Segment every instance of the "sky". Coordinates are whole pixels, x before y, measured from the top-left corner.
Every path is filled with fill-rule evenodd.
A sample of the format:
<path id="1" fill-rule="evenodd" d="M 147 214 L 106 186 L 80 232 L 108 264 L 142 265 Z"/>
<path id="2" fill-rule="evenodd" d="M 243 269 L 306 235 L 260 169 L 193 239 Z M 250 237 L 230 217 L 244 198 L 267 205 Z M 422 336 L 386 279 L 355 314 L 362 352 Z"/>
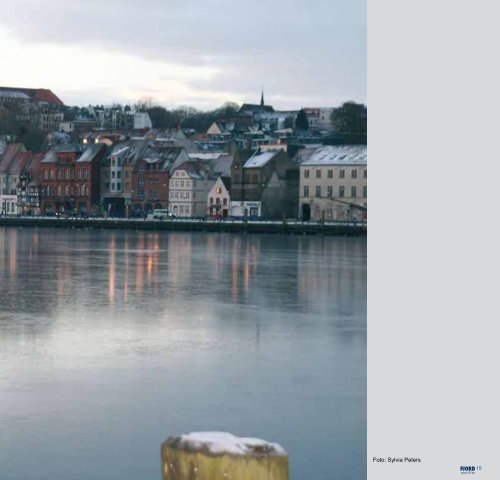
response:
<path id="1" fill-rule="evenodd" d="M 154 102 L 168 108 L 187 105 L 203 110 L 218 107 L 227 101 L 259 103 L 262 87 L 266 102 L 278 110 L 325 106 L 335 107 L 348 100 L 366 103 L 366 0 L 141 0 L 0 0 L 0 85 L 31 88 L 49 88 L 67 105 L 126 103 L 132 104 L 144 98 L 152 98 Z"/>

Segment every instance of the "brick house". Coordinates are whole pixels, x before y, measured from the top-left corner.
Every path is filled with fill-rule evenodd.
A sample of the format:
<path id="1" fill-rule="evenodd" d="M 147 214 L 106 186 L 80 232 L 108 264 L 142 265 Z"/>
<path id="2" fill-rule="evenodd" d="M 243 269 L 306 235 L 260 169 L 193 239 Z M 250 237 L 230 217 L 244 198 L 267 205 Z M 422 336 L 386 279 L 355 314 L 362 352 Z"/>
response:
<path id="1" fill-rule="evenodd" d="M 132 201 L 134 214 L 146 214 L 155 209 L 165 208 L 169 208 L 169 185 L 170 173 L 179 165 L 190 159 L 184 147 L 178 146 L 171 146 L 160 143 L 153 143 L 152 141 L 137 160 L 135 171 L 132 176 Z"/>
<path id="2" fill-rule="evenodd" d="M 100 161 L 106 150 L 106 146 L 102 144 L 91 144 L 84 148 L 79 145 L 72 144 L 57 146 L 49 150 L 40 164 L 38 174 L 40 182 L 40 194 L 41 212 L 53 211 L 61 213 L 68 212 L 80 212 L 97 213 L 99 209 Z"/>

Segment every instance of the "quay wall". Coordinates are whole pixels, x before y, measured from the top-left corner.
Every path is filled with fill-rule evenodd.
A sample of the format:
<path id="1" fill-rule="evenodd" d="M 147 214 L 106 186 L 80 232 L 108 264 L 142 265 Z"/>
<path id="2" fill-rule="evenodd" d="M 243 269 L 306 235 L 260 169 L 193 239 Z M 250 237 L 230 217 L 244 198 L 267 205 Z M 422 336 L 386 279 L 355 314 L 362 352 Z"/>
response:
<path id="1" fill-rule="evenodd" d="M 316 235 L 361 236 L 367 236 L 367 224 L 353 223 L 328 223 L 274 222 L 251 222 L 187 220 L 174 220 L 158 221 L 119 219 L 74 219 L 30 217 L 0 217 L 0 226 L 27 227 L 81 228 L 92 229 L 121 229 L 159 231 L 188 231 L 211 232 L 242 233 L 262 233 L 275 234 Z"/>

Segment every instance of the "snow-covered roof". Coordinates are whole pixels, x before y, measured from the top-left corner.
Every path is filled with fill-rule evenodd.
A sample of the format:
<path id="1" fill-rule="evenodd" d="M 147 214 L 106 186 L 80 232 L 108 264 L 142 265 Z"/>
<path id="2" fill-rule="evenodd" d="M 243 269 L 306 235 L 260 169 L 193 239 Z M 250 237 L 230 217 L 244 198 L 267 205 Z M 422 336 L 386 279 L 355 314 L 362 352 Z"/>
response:
<path id="1" fill-rule="evenodd" d="M 232 434 L 224 432 L 194 432 L 180 437 L 180 446 L 188 450 L 203 450 L 208 449 L 209 452 L 215 455 L 227 454 L 238 455 L 261 454 L 288 455 L 282 446 L 276 443 L 271 443 L 261 439 L 246 437 L 238 437 Z"/>
<path id="2" fill-rule="evenodd" d="M 302 166 L 341 165 L 367 165 L 367 149 L 366 145 L 353 145 L 331 146 L 318 147 L 302 164 Z"/>
<path id="3" fill-rule="evenodd" d="M 101 150 L 102 146 L 102 144 L 91 144 L 86 148 L 82 154 L 76 161 L 78 163 L 85 163 L 92 162 L 95 157 L 96 154 Z"/>
<path id="4" fill-rule="evenodd" d="M 194 152 L 196 153 L 190 153 L 188 154 L 190 159 L 209 160 L 216 160 L 220 157 L 224 155 L 226 156 L 229 154 L 221 152 L 213 153 L 198 153 Z"/>
<path id="5" fill-rule="evenodd" d="M 270 150 L 272 151 L 257 152 L 248 159 L 244 165 L 244 168 L 260 168 L 267 164 L 273 157 L 279 153 L 279 152 L 275 150 Z"/>

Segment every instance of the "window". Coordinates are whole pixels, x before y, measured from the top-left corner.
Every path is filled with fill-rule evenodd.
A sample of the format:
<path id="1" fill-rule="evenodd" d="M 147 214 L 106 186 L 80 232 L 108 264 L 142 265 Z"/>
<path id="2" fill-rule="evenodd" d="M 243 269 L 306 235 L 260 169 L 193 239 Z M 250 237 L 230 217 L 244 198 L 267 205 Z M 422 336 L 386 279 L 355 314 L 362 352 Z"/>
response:
<path id="1" fill-rule="evenodd" d="M 364 178 L 367 178 L 367 170 L 365 169 L 363 173 L 364 175 L 363 174 Z"/>
<path id="2" fill-rule="evenodd" d="M 177 192 L 175 192 L 175 198 L 178 199 L 179 197 L 179 193 Z"/>
<path id="3" fill-rule="evenodd" d="M 185 183 L 186 188 L 187 187 L 190 187 L 190 182 L 188 179 Z"/>
<path id="4" fill-rule="evenodd" d="M 138 192 L 138 196 L 139 200 L 143 200 L 144 198 L 144 189 L 139 189 Z"/>
<path id="5" fill-rule="evenodd" d="M 333 178 L 333 170 L 329 169 L 331 170 L 328 170 L 328 178 Z"/>
<path id="6" fill-rule="evenodd" d="M 77 173 L 77 177 L 80 181 L 82 178 L 82 170 L 80 169 L 78 169 Z"/>
<path id="7" fill-rule="evenodd" d="M 221 187 L 217 187 L 216 189 L 216 193 L 219 194 L 223 193 L 222 192 L 222 188 Z"/>
<path id="8" fill-rule="evenodd" d="M 259 182 L 258 178 L 258 174 L 253 174 L 252 177 L 252 183 L 257 183 Z"/>
<path id="9" fill-rule="evenodd" d="M 306 169 L 304 171 L 304 178 L 309 178 L 309 171 L 310 170 Z"/>
<path id="10" fill-rule="evenodd" d="M 185 181 L 181 180 L 180 185 L 182 187 L 184 187 L 184 182 Z"/>
<path id="11" fill-rule="evenodd" d="M 68 180 L 70 177 L 70 170 L 68 169 L 67 168 L 65 178 Z"/>
<path id="12" fill-rule="evenodd" d="M 119 181 L 117 184 L 117 190 L 121 190 L 121 184 Z"/>
<path id="13" fill-rule="evenodd" d="M 49 175 L 48 174 L 48 170 L 45 169 L 43 173 L 43 176 L 45 180 L 48 180 Z"/>
<path id="14" fill-rule="evenodd" d="M 60 170 L 58 172 L 58 180 L 62 180 L 64 177 L 64 169 Z"/>
<path id="15" fill-rule="evenodd" d="M 121 177 L 121 171 L 118 171 L 117 174 L 117 178 L 120 179 Z"/>
<path id="16" fill-rule="evenodd" d="M 111 175 L 114 180 L 115 177 L 115 170 L 114 172 L 113 170 Z"/>
<path id="17" fill-rule="evenodd" d="M 339 172 L 339 178 L 345 178 L 345 170 L 341 169 Z"/>
<path id="18" fill-rule="evenodd" d="M 357 196 L 357 191 L 356 186 L 352 186 L 351 189 L 351 196 L 352 198 L 356 198 Z"/>
<path id="19" fill-rule="evenodd" d="M 190 213 L 190 209 L 189 205 L 186 205 L 185 208 L 185 213 L 189 215 Z"/>
<path id="20" fill-rule="evenodd" d="M 339 186 L 339 197 L 344 197 L 344 186 Z"/>
<path id="21" fill-rule="evenodd" d="M 180 213 L 183 214 L 184 212 L 184 205 L 181 204 L 180 207 Z"/>
<path id="22" fill-rule="evenodd" d="M 114 181 L 111 185 L 111 189 L 114 190 L 115 190 L 115 185 Z"/>
<path id="23" fill-rule="evenodd" d="M 88 170 L 84 170 L 83 175 L 83 177 L 86 181 L 89 177 L 89 172 Z"/>
<path id="24" fill-rule="evenodd" d="M 62 192 L 62 187 L 63 186 L 59 185 L 57 187 L 57 195 L 60 196 L 61 196 Z"/>
<path id="25" fill-rule="evenodd" d="M 193 182 L 193 187 L 196 187 L 197 183 L 194 179 Z"/>
<path id="26" fill-rule="evenodd" d="M 317 197 L 321 197 L 321 186 L 316 186 L 315 192 L 316 196 Z"/>
<path id="27" fill-rule="evenodd" d="M 216 205 L 220 205 L 220 198 L 216 198 Z"/>
<path id="28" fill-rule="evenodd" d="M 357 178 L 357 170 L 353 169 L 351 172 L 351 178 Z"/>
<path id="29" fill-rule="evenodd" d="M 305 185 L 304 188 L 304 197 L 308 197 L 309 195 L 309 186 Z"/>
<path id="30" fill-rule="evenodd" d="M 333 195 L 333 188 L 332 186 L 328 186 L 327 189 L 327 195 L 328 197 L 332 197 Z"/>
<path id="31" fill-rule="evenodd" d="M 321 178 L 321 170 L 317 169 L 319 170 L 316 170 L 316 178 Z"/>
<path id="32" fill-rule="evenodd" d="M 113 157 L 111 161 L 111 166 L 114 167 L 116 163 L 116 161 L 114 157 Z"/>
<path id="33" fill-rule="evenodd" d="M 109 182 L 105 184 L 106 191 L 107 190 L 109 190 Z"/>
<path id="34" fill-rule="evenodd" d="M 363 198 L 367 198 L 367 186 L 364 186 L 363 189 Z"/>
<path id="35" fill-rule="evenodd" d="M 223 205 L 226 206 L 227 206 L 227 198 L 223 198 Z"/>
<path id="36" fill-rule="evenodd" d="M 196 198 L 196 192 L 192 192 L 192 197 L 193 199 Z"/>

